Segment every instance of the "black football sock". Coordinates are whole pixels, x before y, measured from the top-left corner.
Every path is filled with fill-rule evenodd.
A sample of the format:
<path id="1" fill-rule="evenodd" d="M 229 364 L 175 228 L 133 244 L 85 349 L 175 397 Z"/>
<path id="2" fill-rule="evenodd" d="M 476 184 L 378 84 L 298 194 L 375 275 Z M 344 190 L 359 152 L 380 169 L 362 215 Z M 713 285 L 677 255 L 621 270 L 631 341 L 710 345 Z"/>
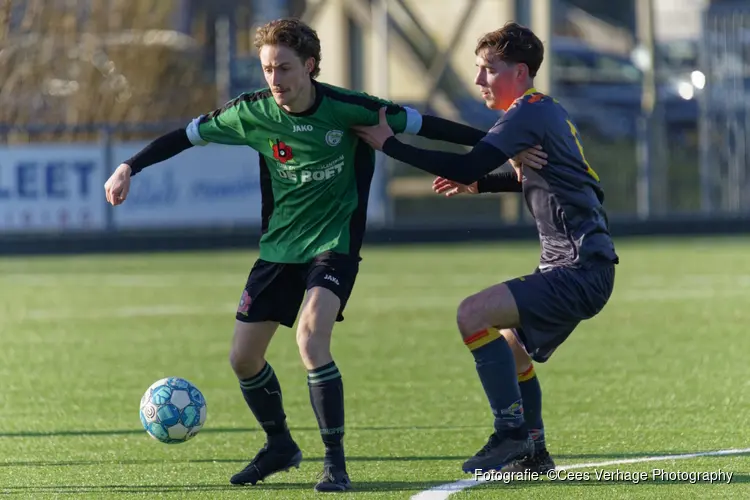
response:
<path id="1" fill-rule="evenodd" d="M 518 374 L 518 382 L 524 406 L 524 419 L 534 442 L 537 452 L 546 448 L 544 427 L 542 417 L 542 394 L 540 384 L 532 363 L 528 370 Z"/>
<path id="2" fill-rule="evenodd" d="M 513 353 L 507 342 L 496 328 L 487 328 L 464 339 L 464 343 L 470 350 L 475 359 L 476 369 L 488 399 L 492 411 L 495 418 L 494 423 L 495 430 L 500 437 L 511 437 L 515 439 L 521 439 L 529 437 L 523 416 L 523 404 L 518 383 Z"/>
<path id="3" fill-rule="evenodd" d="M 248 379 L 240 380 L 240 385 L 245 401 L 253 413 L 268 437 L 269 445 L 278 444 L 285 444 L 291 441 L 291 436 L 286 423 L 286 416 L 283 409 L 282 396 L 279 382 L 270 364 L 266 363 L 259 373 Z"/>
<path id="4" fill-rule="evenodd" d="M 344 427 L 344 398 L 342 377 L 334 361 L 308 372 L 308 383 L 311 403 L 318 422 L 322 440 L 325 446 L 325 453 L 324 464 L 345 468 L 345 460 L 343 447 Z"/>

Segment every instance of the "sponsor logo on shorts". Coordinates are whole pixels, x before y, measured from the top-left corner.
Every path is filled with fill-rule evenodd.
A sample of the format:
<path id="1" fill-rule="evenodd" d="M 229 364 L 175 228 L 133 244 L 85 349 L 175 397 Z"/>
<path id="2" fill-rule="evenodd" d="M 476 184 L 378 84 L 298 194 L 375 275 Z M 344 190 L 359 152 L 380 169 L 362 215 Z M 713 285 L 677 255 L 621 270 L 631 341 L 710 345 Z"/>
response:
<path id="1" fill-rule="evenodd" d="M 237 310 L 238 313 L 247 316 L 248 314 L 249 308 L 251 301 L 251 299 L 247 291 L 248 290 L 244 290 Z"/>
<path id="2" fill-rule="evenodd" d="M 327 274 L 324 276 L 324 280 L 330 281 L 334 283 L 338 286 L 340 286 L 340 283 L 337 277 Z"/>

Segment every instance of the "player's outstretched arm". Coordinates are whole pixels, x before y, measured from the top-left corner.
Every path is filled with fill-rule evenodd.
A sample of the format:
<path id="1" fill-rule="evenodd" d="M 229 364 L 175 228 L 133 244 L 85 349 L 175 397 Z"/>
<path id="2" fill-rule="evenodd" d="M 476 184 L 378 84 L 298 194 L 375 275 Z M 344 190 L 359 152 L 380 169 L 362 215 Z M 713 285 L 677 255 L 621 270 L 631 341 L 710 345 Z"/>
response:
<path id="1" fill-rule="evenodd" d="M 130 178 L 144 168 L 168 159 L 193 146 L 189 139 L 185 129 L 178 129 L 161 136 L 150 143 L 132 157 L 121 164 L 110 177 L 104 185 L 105 195 L 108 202 L 114 206 L 122 204 L 126 200 L 130 186 Z"/>
<path id="2" fill-rule="evenodd" d="M 353 127 L 358 135 L 373 148 L 381 150 L 387 155 L 421 169 L 429 173 L 466 185 L 472 184 L 500 166 L 510 158 L 501 151 L 482 140 L 469 153 L 463 154 L 422 149 L 402 143 L 396 139 L 387 122 L 384 108 L 381 108 L 379 125 L 369 127 Z"/>
<path id="3" fill-rule="evenodd" d="M 431 115 L 423 115 L 415 109 L 367 94 L 329 85 L 323 85 L 318 88 L 330 97 L 336 106 L 336 116 L 348 127 L 371 125 L 378 123 L 378 109 L 386 107 L 386 118 L 389 126 L 396 133 L 403 133 L 421 136 L 430 139 L 444 141 L 462 145 L 475 146 L 487 133 L 473 127 Z"/>
<path id="4" fill-rule="evenodd" d="M 503 152 L 491 145 L 481 142 L 468 153 L 462 154 L 422 149 L 401 142 L 394 137 L 390 137 L 383 143 L 382 150 L 386 155 L 409 164 L 434 175 L 443 177 L 466 185 L 474 183 L 494 170 L 507 161 L 508 157 Z"/>
<path id="5" fill-rule="evenodd" d="M 256 125 L 257 118 L 250 108 L 250 104 L 256 101 L 253 94 L 242 94 L 222 107 L 195 119 L 185 128 L 181 128 L 168 133 L 154 140 L 132 157 L 121 164 L 104 185 L 107 201 L 114 205 L 119 205 L 125 201 L 130 187 L 130 178 L 145 168 L 173 157 L 194 145 L 203 146 L 209 143 L 232 145 L 247 145 L 246 133 Z"/>
<path id="6" fill-rule="evenodd" d="M 145 168 L 154 164 L 159 163 L 173 157 L 185 150 L 190 148 L 194 145 L 189 139 L 186 129 L 180 128 L 164 135 L 156 139 L 150 143 L 132 157 L 122 163 L 131 167 L 131 176 L 135 175 Z"/>
<path id="7" fill-rule="evenodd" d="M 373 148 L 381 150 L 389 156 L 414 166 L 429 173 L 466 185 L 472 184 L 506 162 L 511 157 L 543 142 L 544 124 L 537 114 L 523 110 L 523 106 L 519 105 L 509 111 L 469 153 L 461 154 L 423 149 L 402 143 L 396 139 L 386 120 L 384 108 L 379 111 L 379 122 L 376 126 L 354 127 L 357 134 Z"/>
<path id="8" fill-rule="evenodd" d="M 456 144 L 470 146 L 474 146 L 479 143 L 486 134 L 486 132 L 473 127 L 432 115 L 423 115 L 422 120 L 421 127 L 417 135 L 434 140 L 439 140 Z"/>
<path id="9" fill-rule="evenodd" d="M 433 190 L 438 194 L 443 194 L 448 198 L 462 193 L 471 194 L 506 192 L 522 192 L 521 171 L 524 166 L 539 169 L 543 168 L 547 163 L 547 155 L 539 145 L 523 151 L 509 161 L 513 171 L 492 172 L 481 178 L 476 182 L 469 185 L 465 185 L 437 176 L 433 183 Z"/>

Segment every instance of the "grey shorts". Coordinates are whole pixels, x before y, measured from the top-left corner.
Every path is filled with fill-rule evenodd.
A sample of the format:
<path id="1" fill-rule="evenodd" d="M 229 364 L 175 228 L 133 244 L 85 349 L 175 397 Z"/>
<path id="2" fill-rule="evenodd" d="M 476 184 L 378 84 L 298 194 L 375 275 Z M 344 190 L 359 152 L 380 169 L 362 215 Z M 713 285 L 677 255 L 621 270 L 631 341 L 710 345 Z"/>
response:
<path id="1" fill-rule="evenodd" d="M 516 302 L 519 311 L 521 327 L 514 331 L 533 360 L 539 362 L 545 362 L 583 320 L 589 319 L 599 313 L 607 303 L 614 287 L 615 271 L 615 264 L 602 263 L 587 269 L 580 268 L 558 267 L 541 270 L 537 269 L 535 273 L 506 282 Z"/>

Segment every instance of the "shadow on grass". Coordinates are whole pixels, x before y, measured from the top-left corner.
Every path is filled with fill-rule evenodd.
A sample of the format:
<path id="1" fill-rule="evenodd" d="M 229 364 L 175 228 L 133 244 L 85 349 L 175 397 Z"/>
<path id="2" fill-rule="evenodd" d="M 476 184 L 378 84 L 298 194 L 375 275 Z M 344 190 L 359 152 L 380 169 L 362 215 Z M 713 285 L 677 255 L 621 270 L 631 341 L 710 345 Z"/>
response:
<path id="1" fill-rule="evenodd" d="M 150 459 L 114 460 L 74 460 L 52 461 L 12 461 L 0 462 L 0 467 L 51 467 L 117 465 L 148 465 L 189 463 L 202 464 L 215 464 L 230 463 L 245 464 L 251 460 L 251 456 L 237 458 L 210 459 L 196 459 L 174 460 L 170 459 L 154 460 Z M 386 456 L 382 457 L 370 456 L 346 456 L 347 462 L 403 462 L 436 461 L 464 461 L 467 457 L 462 456 L 406 456 L 392 457 Z M 304 462 L 323 463 L 323 456 L 305 458 Z"/>
<path id="2" fill-rule="evenodd" d="M 230 463 L 243 464 L 248 462 L 253 457 L 247 456 L 233 458 L 176 459 L 135 459 L 113 460 L 58 460 L 48 461 L 44 460 L 10 461 L 0 462 L 0 468 L 5 467 L 64 467 L 114 465 L 147 465 L 170 464 L 219 464 Z M 678 452 L 645 452 L 643 453 L 596 454 L 563 454 L 554 456 L 559 465 L 564 466 L 559 462 L 568 459 L 583 459 L 588 461 L 594 459 L 603 459 L 612 460 L 663 457 L 663 460 L 649 460 L 649 462 L 668 462 L 671 456 L 678 457 L 682 455 Z M 347 462 L 407 462 L 452 461 L 462 463 L 469 455 L 454 455 L 416 456 L 347 456 Z M 729 455 L 708 455 L 695 458 L 707 459 L 731 456 L 750 456 L 750 451 L 743 453 L 737 453 Z M 304 462 L 323 463 L 323 456 L 305 457 Z M 612 464 L 611 466 L 599 465 L 593 465 L 589 468 L 600 467 L 611 467 L 631 464 Z M 586 469 L 578 465 L 575 469 Z"/>
<path id="3" fill-rule="evenodd" d="M 0 438 L 23 438 L 46 437 L 89 436 L 110 436 L 138 434 L 144 433 L 144 429 L 137 428 L 133 429 L 93 430 L 69 430 L 47 431 L 34 431 L 0 432 Z M 478 429 L 483 427 L 474 425 L 434 425 L 432 426 L 348 426 L 347 431 L 401 431 L 442 430 L 459 430 Z M 201 434 L 214 433 L 259 433 L 262 429 L 256 428 L 209 428 L 201 429 Z M 291 432 L 319 432 L 318 427 L 297 427 L 291 428 Z"/>

